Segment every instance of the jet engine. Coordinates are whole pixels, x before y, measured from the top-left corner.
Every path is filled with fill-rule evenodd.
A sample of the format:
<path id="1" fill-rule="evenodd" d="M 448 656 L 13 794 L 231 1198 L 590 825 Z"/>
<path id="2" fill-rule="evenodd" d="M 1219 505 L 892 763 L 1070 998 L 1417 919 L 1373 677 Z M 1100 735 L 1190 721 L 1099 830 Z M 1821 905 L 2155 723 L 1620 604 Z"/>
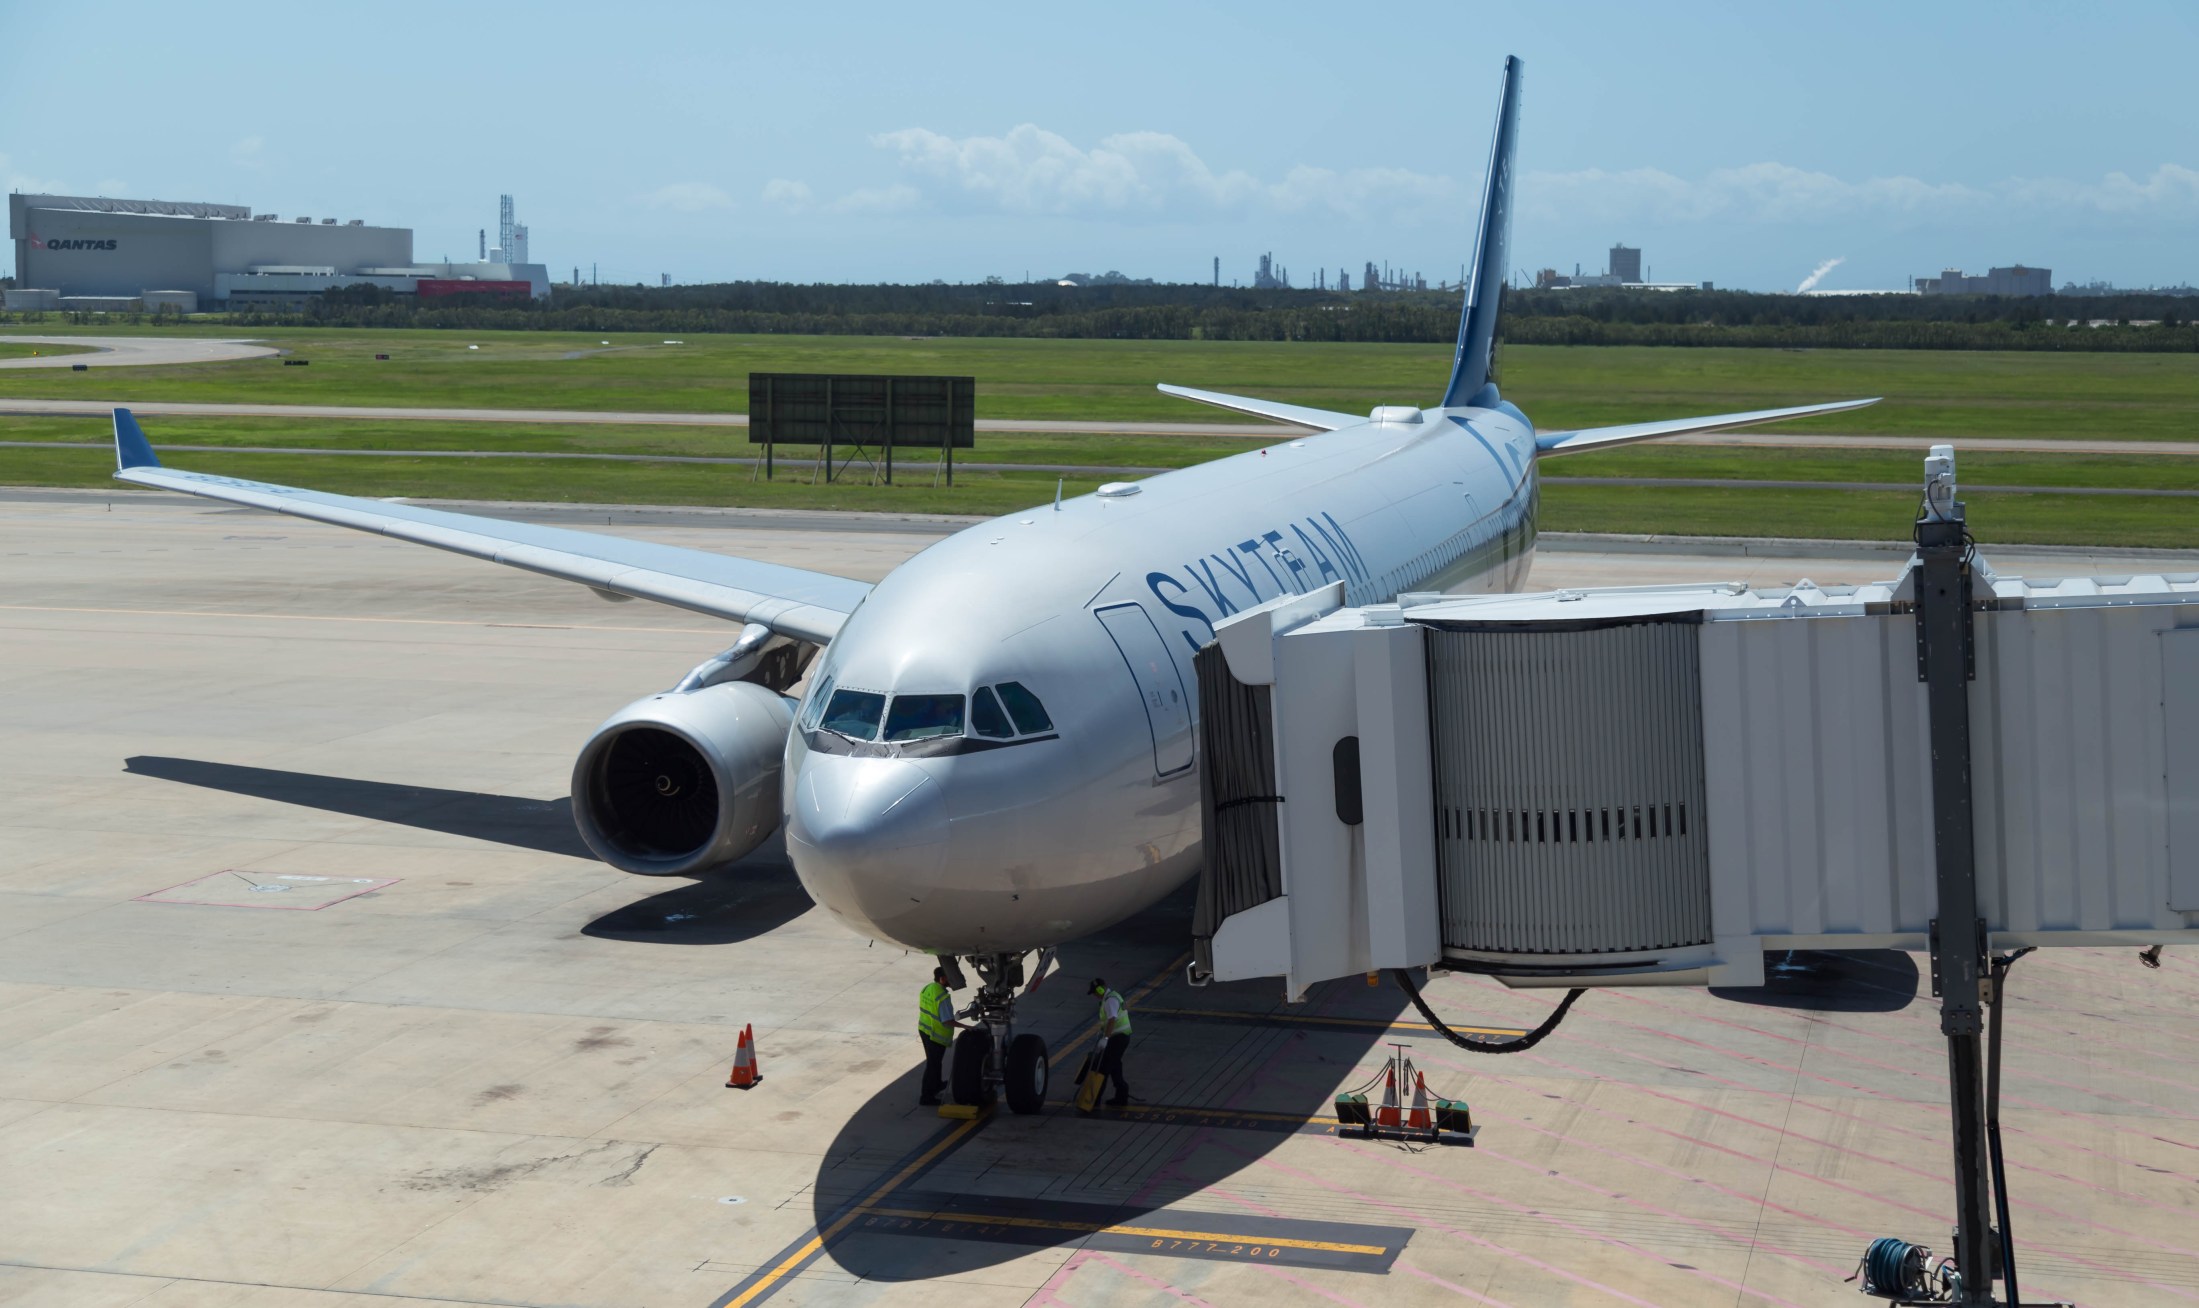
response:
<path id="1" fill-rule="evenodd" d="M 783 644 L 756 627 L 735 648 L 696 669 L 676 688 L 638 700 L 612 715 L 582 748 L 572 775 L 572 811 L 582 839 L 599 858 L 623 871 L 646 875 L 688 875 L 734 861 L 756 848 L 778 828 L 782 811 L 780 771 L 795 704 L 770 683 L 798 676 L 807 659 L 770 658 Z M 753 680 L 732 678 L 759 675 L 759 666 L 779 674 Z"/>

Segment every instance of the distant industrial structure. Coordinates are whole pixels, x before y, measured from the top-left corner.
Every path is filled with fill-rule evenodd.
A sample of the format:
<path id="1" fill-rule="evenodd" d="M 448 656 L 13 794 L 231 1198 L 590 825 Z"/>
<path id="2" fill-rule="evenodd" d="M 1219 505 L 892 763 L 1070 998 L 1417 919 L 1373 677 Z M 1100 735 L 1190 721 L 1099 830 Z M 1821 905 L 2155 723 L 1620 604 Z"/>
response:
<path id="1" fill-rule="evenodd" d="M 527 228 L 514 222 L 511 196 L 502 197 L 498 247 L 478 263 L 415 262 L 411 228 L 371 226 L 359 219 L 297 217 L 288 222 L 241 205 L 15 193 L 9 196 L 9 228 L 14 250 L 15 287 L 5 292 L 8 310 L 197 311 L 201 307 L 293 307 L 334 288 L 367 285 L 423 299 L 462 293 L 544 298 L 550 292 L 546 268 L 526 261 Z"/>
<path id="2" fill-rule="evenodd" d="M 1565 275 L 1552 268 L 1540 269 L 1533 284 L 1541 290 L 1594 288 L 1598 287 L 1666 291 L 1714 289 L 1711 281 L 1656 283 L 1645 279 L 1641 248 L 1615 244 L 1609 251 L 1606 270 L 1600 274 L 1584 274 L 1577 263 L 1574 274 Z"/>
<path id="3" fill-rule="evenodd" d="M 1990 268 L 1985 275 L 1972 277 L 1955 268 L 1946 269 L 1937 277 L 1913 278 L 1914 289 L 1921 294 L 1961 294 L 2027 297 L 2045 296 L 2053 293 L 2050 269 L 2019 266 Z"/>
<path id="4" fill-rule="evenodd" d="M 1290 287 L 1288 271 L 1274 263 L 1272 253 L 1263 253 L 1259 257 L 1257 270 L 1254 277 L 1253 285 L 1255 289 L 1286 289 Z"/>

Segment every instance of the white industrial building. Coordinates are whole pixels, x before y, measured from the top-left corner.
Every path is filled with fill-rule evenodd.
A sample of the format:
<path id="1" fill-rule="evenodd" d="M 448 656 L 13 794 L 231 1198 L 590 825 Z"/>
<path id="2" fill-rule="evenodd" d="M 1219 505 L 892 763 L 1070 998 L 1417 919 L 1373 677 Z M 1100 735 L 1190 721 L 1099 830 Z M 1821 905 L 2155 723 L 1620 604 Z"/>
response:
<path id="1" fill-rule="evenodd" d="M 359 219 L 282 217 L 236 205 L 15 193 L 8 200 L 16 288 L 6 294 L 9 309 L 129 309 L 167 306 L 188 312 L 203 306 L 288 306 L 336 287 L 372 284 L 399 294 L 433 296 L 469 291 L 546 297 L 550 287 L 544 266 L 522 262 L 416 263 L 411 229 L 368 225 Z"/>

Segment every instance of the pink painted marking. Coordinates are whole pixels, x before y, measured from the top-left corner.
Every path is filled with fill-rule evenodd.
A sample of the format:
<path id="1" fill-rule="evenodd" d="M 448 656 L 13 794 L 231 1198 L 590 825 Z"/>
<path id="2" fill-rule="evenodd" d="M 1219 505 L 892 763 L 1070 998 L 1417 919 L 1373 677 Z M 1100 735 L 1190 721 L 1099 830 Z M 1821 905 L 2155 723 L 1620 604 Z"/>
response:
<path id="1" fill-rule="evenodd" d="M 1395 1265 L 1398 1269 L 1456 1293 L 1498 1308 L 1509 1308 L 1509 1306 L 1460 1284 L 1434 1275 L 1421 1269 L 1400 1262 Z"/>
<path id="2" fill-rule="evenodd" d="M 1519 1214 L 1539 1218 L 1584 1238 L 1642 1255 L 1670 1267 L 1673 1263 L 1667 1256 L 1628 1241 L 1609 1236 L 1461 1183 L 1449 1180 L 1412 1164 L 1393 1159 L 1377 1158 L 1386 1165 L 1410 1173 L 1439 1186 L 1510 1210 Z M 1740 1295 L 1750 1296 L 1786 1308 L 1802 1308 L 1790 1301 L 1699 1268 L 1688 1268 L 1693 1274 L 1716 1283 Z M 1578 1185 L 1610 1200 L 1621 1196 L 1577 1180 Z M 1354 1148 L 1347 1142 L 1338 1139 L 1335 1143 L 1339 1148 Z M 1527 1166 L 1528 1171 L 1545 1170 Z"/>
<path id="3" fill-rule="evenodd" d="M 1167 1282 L 1143 1272 L 1105 1254 L 1094 1252 L 1090 1257 L 1091 1261 L 1107 1265 L 1147 1285 L 1171 1295 L 1183 1302 L 1205 1308 L 1215 1308 L 1207 1301 Z"/>
<path id="4" fill-rule="evenodd" d="M 1643 1308 L 1659 1308 L 1646 1301 L 1586 1277 L 1549 1264 L 1528 1254 L 1500 1245 L 1465 1230 L 1441 1225 L 1420 1214 L 1378 1198 L 1330 1182 L 1267 1157 L 1255 1157 L 1226 1144 L 1219 1144 L 1220 1148 L 1297 1178 L 1306 1183 L 1353 1198 L 1370 1207 L 1382 1209 L 1409 1220 L 1417 1225 L 1425 1225 L 1529 1265 L 1545 1272 Z"/>

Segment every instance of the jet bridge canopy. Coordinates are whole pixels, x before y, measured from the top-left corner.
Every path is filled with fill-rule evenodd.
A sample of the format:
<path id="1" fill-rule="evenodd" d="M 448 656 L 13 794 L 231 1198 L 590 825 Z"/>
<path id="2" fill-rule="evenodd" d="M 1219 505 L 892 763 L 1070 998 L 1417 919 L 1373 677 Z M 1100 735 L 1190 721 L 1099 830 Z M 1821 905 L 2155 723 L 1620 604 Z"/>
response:
<path id="1" fill-rule="evenodd" d="M 1211 831 L 1194 969 L 1223 980 L 1279 975 L 1293 998 L 1315 981 L 1383 968 L 1439 965 L 1494 972 L 1517 984 L 1760 984 L 1766 949 L 1925 947 L 1936 906 L 1930 739 L 1911 561 L 1898 578 L 1876 585 L 1753 590 L 1737 585 L 1595 589 L 1494 597 L 1403 596 L 1398 604 L 1345 609 L 1334 590 L 1279 601 L 1225 621 L 1199 669 L 1201 702 L 1259 701 L 1260 712 L 1203 716 L 1206 811 L 1230 814 L 1228 828 Z M 2033 579 L 1995 576 L 1982 558 L 1974 562 L 1971 783 L 1980 903 L 1995 946 L 2199 943 L 2199 574 Z"/>

